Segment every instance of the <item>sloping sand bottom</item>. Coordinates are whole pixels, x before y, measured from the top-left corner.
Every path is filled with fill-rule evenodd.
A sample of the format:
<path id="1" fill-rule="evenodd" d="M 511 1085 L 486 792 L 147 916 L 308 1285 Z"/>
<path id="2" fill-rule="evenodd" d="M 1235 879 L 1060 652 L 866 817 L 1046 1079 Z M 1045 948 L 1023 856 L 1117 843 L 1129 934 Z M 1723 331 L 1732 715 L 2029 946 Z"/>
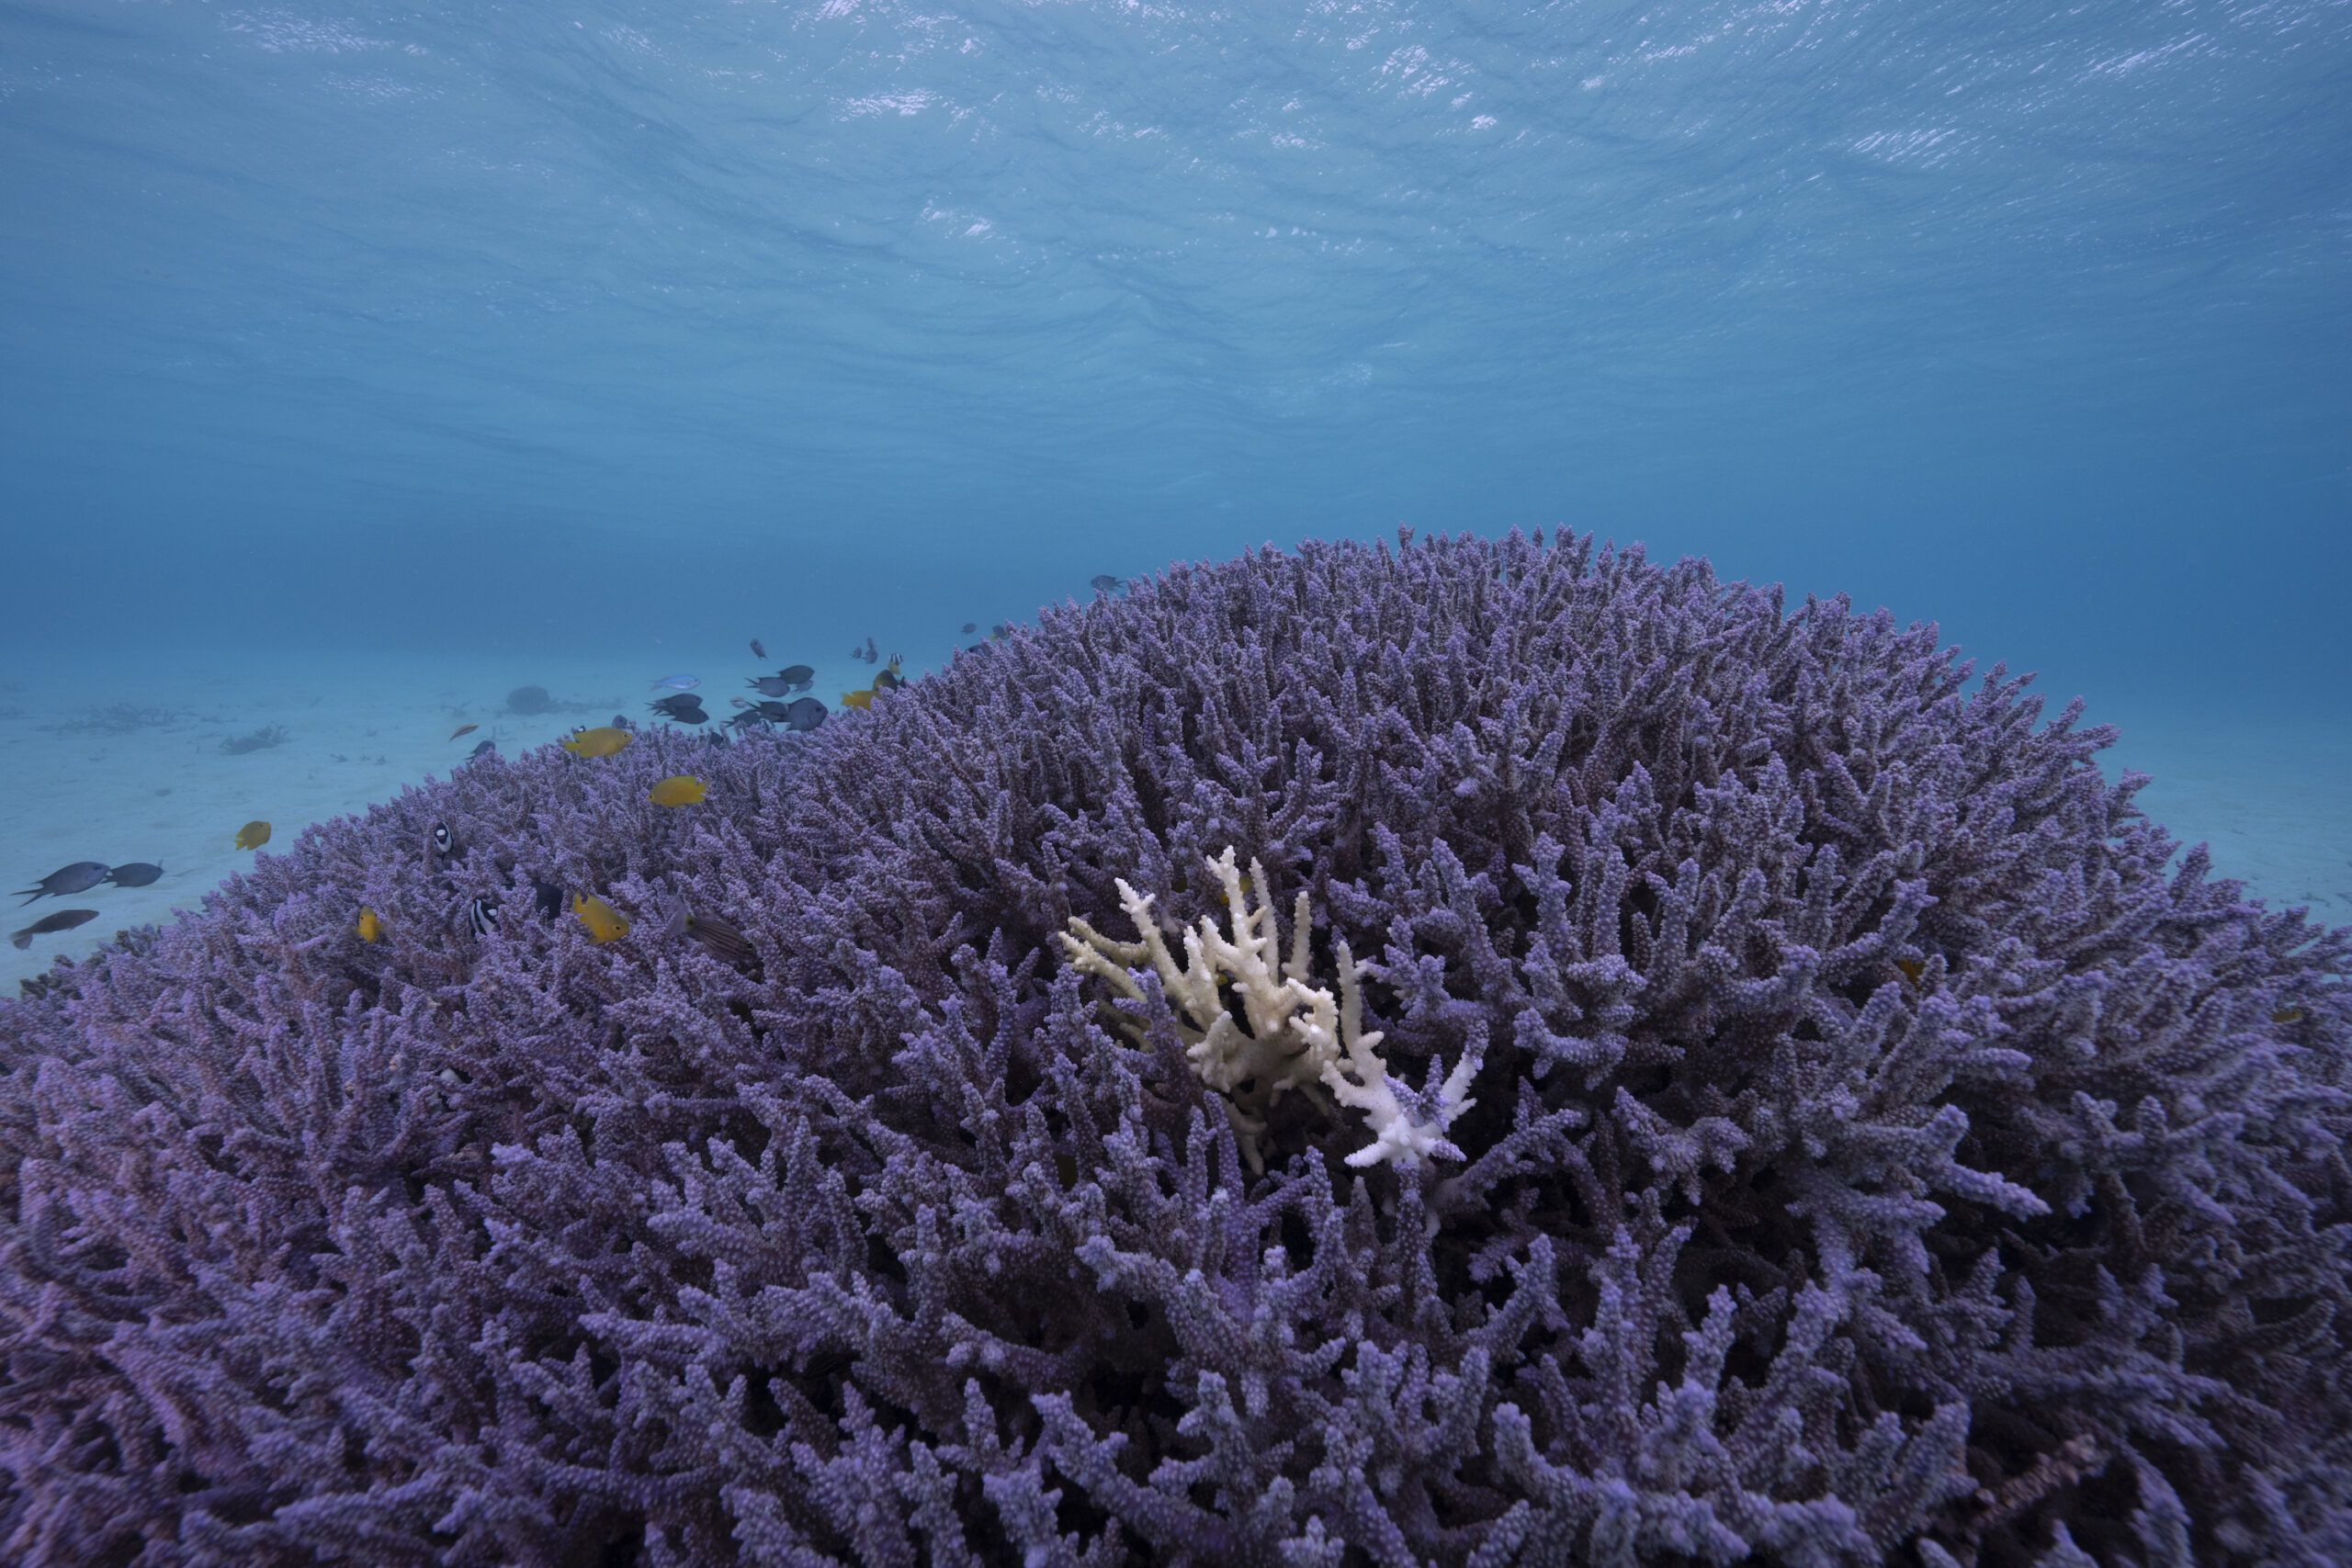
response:
<path id="1" fill-rule="evenodd" d="M 104 886 L 80 895 L 0 904 L 0 932 L 12 932 L 57 909 L 92 908 L 98 918 L 74 931 L 35 937 L 27 952 L 0 944 L 0 996 L 60 956 L 81 956 L 119 930 L 169 919 L 254 858 L 231 842 L 241 824 L 258 818 L 274 825 L 270 850 L 284 850 L 309 822 L 356 810 L 458 765 L 485 739 L 510 755 L 621 713 L 648 724 L 653 680 L 676 671 L 696 671 L 714 728 L 754 670 L 746 652 L 674 652 L 660 669 L 639 660 L 369 656 L 356 670 L 321 661 L 183 661 L 167 671 L 78 665 L 70 690 L 20 678 L 0 692 L 0 890 L 22 889 L 70 862 L 159 863 L 166 874 L 145 889 Z M 2139 803 L 2186 843 L 2210 840 L 2216 867 L 2275 906 L 2304 904 L 2328 924 L 2352 923 L 2352 794 L 2342 786 L 2352 761 L 2352 724 L 2315 725 L 2308 718 L 2132 710 L 2129 706 L 2092 714 L 2121 728 L 2124 741 L 2104 756 L 2110 778 L 2128 766 L 2156 775 Z M 839 692 L 870 682 L 868 666 L 780 649 L 767 668 L 799 658 L 818 668 L 813 694 L 837 710 Z M 537 715 L 513 712 L 508 694 L 528 684 L 544 688 L 557 705 Z M 274 728 L 283 735 L 239 753 L 223 747 Z"/>

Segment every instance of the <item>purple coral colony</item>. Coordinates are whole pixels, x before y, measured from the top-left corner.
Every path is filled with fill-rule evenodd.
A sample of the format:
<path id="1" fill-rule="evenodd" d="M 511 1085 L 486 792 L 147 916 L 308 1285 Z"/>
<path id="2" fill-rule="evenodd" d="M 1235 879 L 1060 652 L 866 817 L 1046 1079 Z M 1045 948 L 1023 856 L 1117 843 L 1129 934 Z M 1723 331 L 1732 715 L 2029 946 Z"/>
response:
<path id="1" fill-rule="evenodd" d="M 2092 762 L 2109 738 L 1939 651 L 1934 633 L 1542 535 L 1263 552 L 1063 609 L 834 725 L 714 747 L 654 734 L 614 758 L 491 756 L 267 856 L 175 927 L 132 934 L 2 1005 L 0 1559 L 35 1564 L 2339 1564 L 2352 1561 L 2352 1392 L 2346 1380 L 2347 937 L 2254 902 L 2169 841 Z M 651 806 L 649 785 L 692 767 L 708 794 L 688 810 Z M 559 887 L 631 922 L 616 941 L 555 909 Z"/>

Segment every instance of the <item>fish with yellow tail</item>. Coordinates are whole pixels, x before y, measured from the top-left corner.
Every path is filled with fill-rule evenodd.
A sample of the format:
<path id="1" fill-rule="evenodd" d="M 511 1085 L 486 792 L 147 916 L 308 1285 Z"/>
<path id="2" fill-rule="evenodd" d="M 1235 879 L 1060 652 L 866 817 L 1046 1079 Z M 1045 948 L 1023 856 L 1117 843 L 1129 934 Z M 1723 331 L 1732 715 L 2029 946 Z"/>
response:
<path id="1" fill-rule="evenodd" d="M 585 929 L 592 942 L 600 944 L 618 940 L 630 930 L 629 922 L 602 899 L 592 895 L 574 895 L 570 905 L 571 911 Z"/>
<path id="2" fill-rule="evenodd" d="M 843 693 L 842 698 L 843 705 L 870 713 L 874 698 L 885 692 L 904 687 L 907 683 L 902 674 L 899 658 L 894 654 L 887 668 L 878 671 L 870 687 L 866 690 Z"/>
<path id="3" fill-rule="evenodd" d="M 354 931 L 361 941 L 372 944 L 380 941 L 383 931 L 383 923 L 372 908 L 362 906 Z"/>
<path id="4" fill-rule="evenodd" d="M 701 803 L 706 797 L 706 784 L 697 778 L 690 776 L 673 776 L 662 779 L 651 786 L 648 795 L 654 805 L 672 807 Z"/>
<path id="5" fill-rule="evenodd" d="M 265 820 L 255 819 L 244 824 L 236 833 L 232 840 L 235 848 L 242 850 L 255 849 L 267 842 L 271 836 L 271 824 Z"/>
<path id="6" fill-rule="evenodd" d="M 560 742 L 562 749 L 575 755 L 591 758 L 603 758 L 616 754 L 633 743 L 634 738 L 628 731 L 613 727 L 599 727 L 581 729 Z"/>

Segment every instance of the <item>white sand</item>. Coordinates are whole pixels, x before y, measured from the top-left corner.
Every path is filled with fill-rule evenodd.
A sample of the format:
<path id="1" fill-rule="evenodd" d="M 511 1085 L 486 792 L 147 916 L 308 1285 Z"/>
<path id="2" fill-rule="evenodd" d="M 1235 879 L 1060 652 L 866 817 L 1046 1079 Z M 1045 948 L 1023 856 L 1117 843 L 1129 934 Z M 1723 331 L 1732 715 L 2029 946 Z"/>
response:
<path id="1" fill-rule="evenodd" d="M 680 670 L 699 672 L 706 705 L 717 724 L 753 668 L 747 651 L 717 648 L 616 660 L 368 656 L 356 665 L 311 660 L 186 660 L 168 671 L 76 664 L 70 683 L 18 677 L 0 685 L 0 892 L 22 888 L 73 861 L 162 863 L 167 874 L 147 889 L 103 886 L 68 897 L 0 903 L 0 931 L 13 931 L 56 909 L 96 908 L 100 918 L 73 932 L 34 938 L 28 952 L 0 944 L 0 996 L 62 953 L 78 957 L 121 928 L 169 919 L 253 859 L 230 840 L 248 818 L 273 823 L 272 849 L 287 848 L 307 823 L 393 796 L 402 785 L 446 773 L 486 737 L 510 755 L 621 711 L 647 723 L 653 679 Z M 2094 714 L 2121 727 L 2125 743 L 2105 755 L 2110 777 L 2125 764 L 2157 775 L 2140 803 L 2185 841 L 2211 840 L 2217 867 L 2276 905 L 2305 904 L 2329 923 L 2352 922 L 2352 801 L 2342 785 L 2352 760 L 2352 726 L 2225 715 L 2136 712 L 2127 708 Z M 836 708 L 840 691 L 871 682 L 870 667 L 840 658 L 818 661 L 814 694 Z M 507 693 L 527 683 L 589 706 L 526 718 L 505 712 Z M 270 726 L 285 728 L 284 743 L 235 756 L 221 742 Z M 117 707 L 146 711 L 153 722 L 133 725 Z M 808 655 L 779 648 L 767 668 Z M 481 728 L 454 740 L 449 731 L 468 721 Z"/>

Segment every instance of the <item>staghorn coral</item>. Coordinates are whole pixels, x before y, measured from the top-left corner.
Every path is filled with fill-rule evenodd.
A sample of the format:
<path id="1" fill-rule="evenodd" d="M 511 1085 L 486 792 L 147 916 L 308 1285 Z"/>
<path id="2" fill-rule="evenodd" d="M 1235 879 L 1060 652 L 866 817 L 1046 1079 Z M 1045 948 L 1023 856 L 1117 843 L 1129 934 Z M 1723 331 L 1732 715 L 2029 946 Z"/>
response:
<path id="1" fill-rule="evenodd" d="M 1391 1161 L 1410 1168 L 1425 1156 L 1460 1160 L 1465 1156 L 1442 1139 L 1444 1128 L 1476 1103 L 1463 1093 L 1481 1064 L 1478 1051 L 1466 1052 L 1444 1084 L 1413 1100 L 1430 1113 L 1417 1116 L 1400 1101 L 1375 1051 L 1382 1035 L 1361 1029 L 1361 966 L 1341 938 L 1335 942 L 1340 998 L 1309 983 L 1309 899 L 1301 892 L 1294 916 L 1292 957 L 1277 964 L 1280 944 L 1265 871 L 1253 860 L 1247 886 L 1230 847 L 1204 866 L 1221 881 L 1235 935 L 1224 939 L 1207 915 L 1184 934 L 1188 963 L 1178 966 L 1151 915 L 1152 899 L 1117 880 L 1122 907 L 1142 938 L 1133 944 L 1107 939 L 1075 914 L 1060 941 L 1073 966 L 1105 978 L 1128 1000 L 1146 1001 L 1145 992 L 1120 965 L 1148 963 L 1190 1024 L 1179 1025 L 1193 1071 L 1221 1095 L 1245 1161 L 1254 1175 L 1264 1169 L 1257 1141 L 1268 1129 L 1262 1113 L 1287 1089 L 1299 1089 L 1329 1109 L 1317 1091 L 1327 1086 L 1342 1104 L 1365 1111 L 1375 1142 L 1347 1157 L 1351 1167 Z M 1242 1004 L 1248 1026 L 1235 1018 L 1223 992 L 1228 985 Z M 1250 888 L 1259 889 L 1260 907 L 1249 908 Z"/>
<path id="2" fill-rule="evenodd" d="M 1893 623 L 1555 537 L 1268 552 L 1059 612 L 823 731 L 713 749 L 649 735 L 616 759 L 492 758 L 260 860 L 187 920 L 71 966 L 0 1017 L 0 1554 L 29 1563 L 2323 1563 L 2352 1558 L 2352 1391 L 2345 1386 L 2346 938 L 2253 901 L 2168 841 L 2092 763 L 2105 739 Z M 1451 1108 L 1457 1160 L 1350 1162 L 1363 1132 L 1298 1094 L 1264 1097 L 1256 1172 L 1193 1050 L 1216 1024 L 1160 968 L 1074 964 L 1059 938 L 1108 926 L 1138 887 L 1196 935 L 1222 905 L 1270 964 L 1276 932 L 1198 869 L 1228 848 L 1307 895 L 1284 981 L 1348 976 L 1385 1074 L 1430 1083 L 1403 1126 Z M 531 913 L 530 882 L 598 892 L 636 922 L 619 942 Z M 690 757 L 707 802 L 670 813 L 643 795 Z M 685 933 L 701 918 L 741 936 L 728 962 Z M 374 945 L 349 931 L 363 903 L 386 922 Z"/>

